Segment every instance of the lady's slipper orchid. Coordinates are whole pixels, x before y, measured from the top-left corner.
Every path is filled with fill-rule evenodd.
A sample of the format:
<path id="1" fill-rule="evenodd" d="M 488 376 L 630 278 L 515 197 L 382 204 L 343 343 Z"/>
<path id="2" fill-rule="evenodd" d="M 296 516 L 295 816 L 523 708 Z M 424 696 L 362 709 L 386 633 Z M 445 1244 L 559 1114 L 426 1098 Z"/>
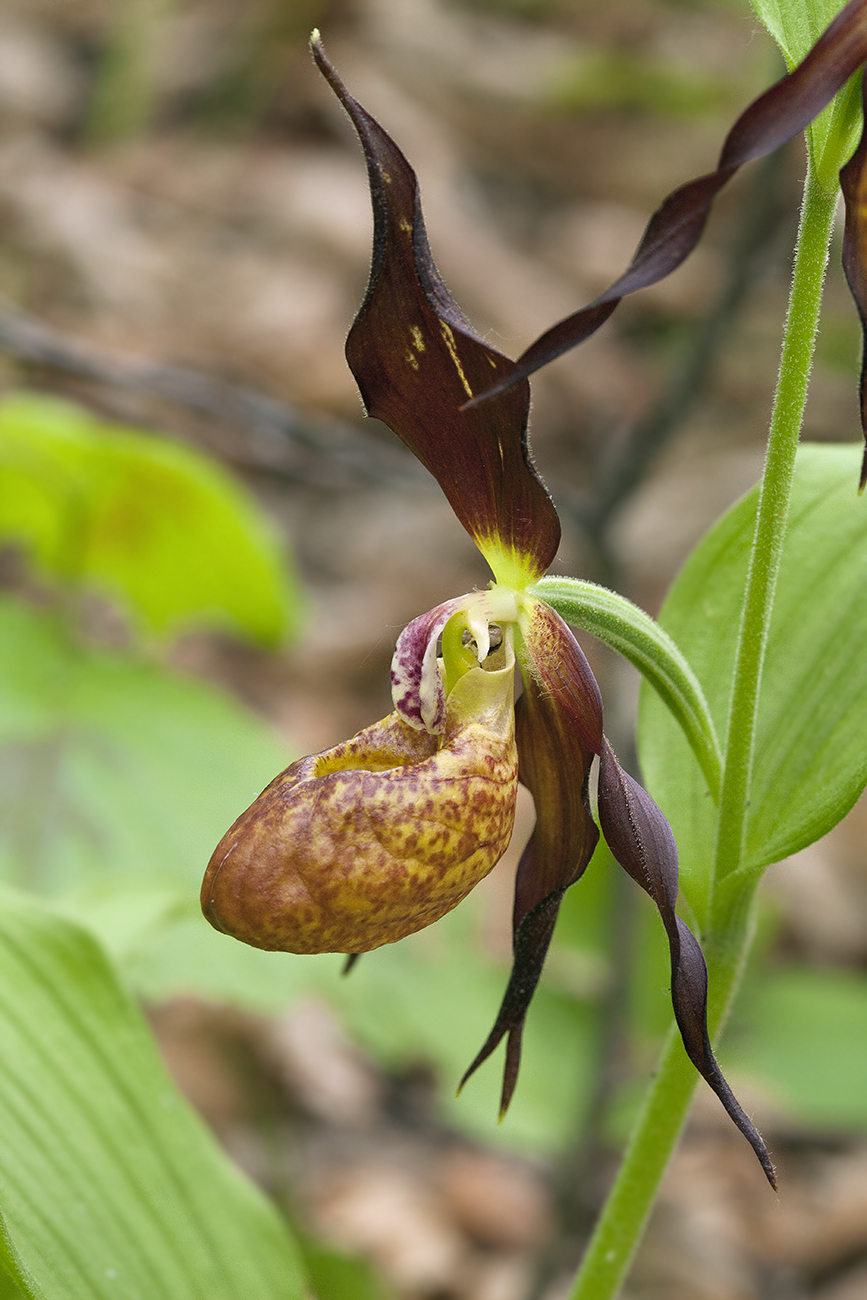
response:
<path id="1" fill-rule="evenodd" d="M 224 837 L 211 859 L 202 894 L 206 914 L 215 926 L 256 947 L 300 953 L 368 951 L 401 938 L 436 921 L 460 902 L 504 854 L 512 831 L 518 774 L 513 698 L 514 657 L 509 636 L 482 666 L 468 664 L 442 704 L 432 728 L 409 722 L 398 712 L 324 753 L 298 761 L 276 778 Z"/>
<path id="2" fill-rule="evenodd" d="M 542 969 L 564 891 L 582 875 L 599 839 L 587 796 L 593 757 L 600 756 L 599 818 L 614 856 L 656 902 L 670 942 L 673 1005 L 687 1053 L 752 1145 L 773 1184 L 773 1169 L 761 1138 L 729 1090 L 712 1054 L 706 1026 L 707 973 L 698 942 L 675 912 L 678 854 L 668 823 L 648 795 L 621 769 L 603 736 L 601 695 L 584 654 L 560 615 L 528 590 L 553 562 L 561 533 L 556 511 L 530 460 L 526 441 L 529 389 L 523 378 L 483 404 L 467 406 L 477 394 L 514 377 L 515 365 L 476 336 L 445 289 L 430 256 L 413 170 L 392 140 L 348 93 L 314 37 L 313 56 L 349 114 L 359 134 L 368 164 L 375 219 L 373 266 L 367 294 L 347 341 L 347 357 L 369 413 L 385 421 L 433 474 L 494 573 L 492 588 L 450 600 L 411 622 L 398 639 L 391 669 L 395 712 L 346 743 L 292 765 L 271 784 L 225 835 L 209 863 L 202 890 L 202 908 L 213 926 L 257 947 L 301 953 L 368 951 L 427 926 L 454 907 L 502 857 L 511 833 L 518 780 L 531 790 L 537 823 L 517 869 L 513 918 L 514 968 L 495 1024 L 465 1079 L 507 1038 L 502 1112 L 508 1107 L 517 1079 L 523 1023 Z M 515 662 L 524 686 L 516 705 L 512 700 Z"/>

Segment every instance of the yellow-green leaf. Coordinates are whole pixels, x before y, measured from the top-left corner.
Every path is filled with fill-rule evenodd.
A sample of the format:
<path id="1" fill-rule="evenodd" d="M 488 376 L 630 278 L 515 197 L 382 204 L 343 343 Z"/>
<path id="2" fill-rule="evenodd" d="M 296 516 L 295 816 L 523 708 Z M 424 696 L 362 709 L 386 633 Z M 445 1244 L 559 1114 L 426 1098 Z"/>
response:
<path id="1" fill-rule="evenodd" d="M 84 930 L 54 915 L 37 902 L 4 890 L 0 918 L 0 1217 L 4 1247 L 1 1262 L 26 1297 L 56 1300 L 300 1300 L 305 1290 L 294 1246 L 275 1209 L 228 1162 L 168 1079 L 138 1012 L 118 984 L 99 946 Z"/>
<path id="2" fill-rule="evenodd" d="M 756 871 L 814 842 L 846 814 L 867 784 L 867 595 L 863 578 L 867 564 L 867 500 L 857 495 L 860 449 L 853 446 L 805 445 L 800 450 L 762 682 L 746 837 L 745 869 Z M 758 496 L 755 490 L 731 509 L 699 544 L 676 579 L 659 618 L 685 654 L 701 684 L 719 735 L 724 737 L 742 602 Z M 716 809 L 696 762 L 678 726 L 654 692 L 642 686 L 638 747 L 647 784 L 673 825 L 680 852 L 683 890 L 700 919 L 704 919 L 715 843 Z"/>
<path id="3" fill-rule="evenodd" d="M 21 545 L 45 574 L 72 587 L 90 586 L 120 601 L 143 631 L 163 635 L 196 623 L 229 627 L 266 644 L 277 644 L 290 632 L 299 615 L 299 595 L 285 554 L 253 499 L 218 464 L 195 450 L 158 436 L 98 421 L 80 407 L 32 394 L 16 394 L 0 403 L 0 541 Z"/>

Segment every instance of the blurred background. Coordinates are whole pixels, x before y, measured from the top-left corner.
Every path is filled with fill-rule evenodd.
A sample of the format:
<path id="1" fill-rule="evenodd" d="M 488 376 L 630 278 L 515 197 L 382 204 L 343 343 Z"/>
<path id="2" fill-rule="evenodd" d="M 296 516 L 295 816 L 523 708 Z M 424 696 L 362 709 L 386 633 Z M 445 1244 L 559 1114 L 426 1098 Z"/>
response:
<path id="1" fill-rule="evenodd" d="M 261 787 L 295 756 L 331 745 L 390 711 L 388 667 L 396 634 L 417 613 L 486 581 L 483 563 L 430 480 L 384 428 L 365 419 L 341 347 L 367 281 L 371 228 L 365 170 L 353 133 L 306 52 L 313 25 L 349 88 L 395 137 L 419 173 L 431 246 L 446 283 L 481 334 L 509 355 L 603 289 L 626 266 L 649 215 L 672 187 L 713 167 L 725 132 L 744 105 L 782 73 L 781 57 L 742 0 L 248 0 L 6 0 L 0 20 L 0 861 L 3 879 L 54 898 L 100 934 L 143 1002 L 174 1076 L 237 1161 L 278 1200 L 301 1235 L 320 1300 L 520 1300 L 564 1296 L 670 1016 L 666 948 L 653 907 L 599 855 L 567 901 L 527 1033 L 522 1077 L 508 1120 L 497 1126 L 498 1064 L 490 1062 L 455 1101 L 454 1087 L 492 1024 L 508 973 L 511 876 L 533 812 L 522 802 L 513 850 L 469 903 L 431 931 L 369 956 L 343 981 L 339 959 L 259 954 L 212 932 L 198 914 L 198 882 L 214 843 Z M 861 1300 L 867 1289 L 867 813 L 861 804 L 830 837 L 767 873 L 756 954 L 720 1060 L 779 1161 L 782 1195 L 773 1202 L 748 1149 L 703 1087 L 626 1294 L 670 1300 Z M 760 476 L 805 161 L 799 145 L 739 175 L 719 200 L 701 247 L 670 280 L 625 303 L 601 333 L 533 380 L 534 457 L 560 509 L 565 534 L 556 570 L 613 585 L 654 614 L 680 564 L 707 527 Z M 836 258 L 832 264 L 807 421 L 809 439 L 856 442 L 859 331 Z M 606 727 L 624 761 L 631 751 L 637 681 L 588 637 L 583 640 L 606 697 Z"/>

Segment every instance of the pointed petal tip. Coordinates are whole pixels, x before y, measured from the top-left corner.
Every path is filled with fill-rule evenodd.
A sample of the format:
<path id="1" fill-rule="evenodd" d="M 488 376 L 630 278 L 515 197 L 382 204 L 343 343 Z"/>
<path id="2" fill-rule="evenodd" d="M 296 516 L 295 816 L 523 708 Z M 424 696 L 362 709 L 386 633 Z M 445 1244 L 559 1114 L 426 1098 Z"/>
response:
<path id="1" fill-rule="evenodd" d="M 480 410 L 464 411 L 465 400 L 491 383 L 512 375 L 513 363 L 475 334 L 441 279 L 428 246 L 415 172 L 395 142 L 349 93 L 326 55 L 319 39 L 311 39 L 312 58 L 349 115 L 360 138 L 367 164 L 374 212 L 374 248 L 367 293 L 346 341 L 346 358 L 359 386 L 367 414 L 384 421 L 437 479 L 458 518 L 485 554 L 488 543 L 495 543 L 523 558 L 532 578 L 550 568 L 560 543 L 560 527 L 556 510 L 531 460 L 527 438 L 529 384 L 509 383 L 509 392 Z"/>
<path id="2" fill-rule="evenodd" d="M 456 1097 L 460 1095 L 464 1087 L 472 1076 L 494 1051 L 503 1034 L 499 1034 L 493 1042 L 494 1036 L 493 1031 L 464 1073 L 461 1078 L 457 1088 Z"/>
<path id="3" fill-rule="evenodd" d="M 319 69 L 324 72 L 326 67 L 330 69 L 331 65 L 325 53 L 321 38 L 321 34 L 318 28 L 311 29 L 309 40 L 309 48 L 312 56 Z"/>
<path id="4" fill-rule="evenodd" d="M 773 1191 L 778 1194 L 779 1189 L 776 1177 L 776 1170 L 766 1150 L 765 1152 L 766 1160 L 760 1157 L 761 1163 L 767 1179 Z"/>
<path id="5" fill-rule="evenodd" d="M 499 1112 L 499 1124 L 503 1121 L 509 1109 L 516 1087 L 520 1066 L 522 1050 L 523 1022 L 521 1022 L 509 1032 L 506 1045 L 506 1056 Z"/>
<path id="6" fill-rule="evenodd" d="M 607 740 L 603 740 L 599 785 L 599 806 L 602 828 L 612 853 L 632 878 L 649 894 L 658 909 L 669 940 L 671 959 L 671 986 L 673 1007 L 686 1054 L 719 1099 L 734 1124 L 750 1144 L 772 1188 L 777 1188 L 774 1168 L 763 1139 L 738 1102 L 715 1059 L 708 1034 L 707 1015 L 707 968 L 699 942 L 675 911 L 678 888 L 677 848 L 668 822 L 647 793 L 619 765 Z"/>
<path id="7" fill-rule="evenodd" d="M 763 1138 L 738 1102 L 711 1053 L 710 1059 L 711 1069 L 707 1071 L 697 1066 L 708 1084 L 716 1094 L 732 1121 L 751 1146 L 772 1189 L 778 1191 L 775 1168 Z"/>
<path id="8" fill-rule="evenodd" d="M 507 1034 L 506 1056 L 497 1123 L 502 1124 L 510 1107 L 516 1087 L 520 1064 L 523 1026 L 519 1024 L 509 1029 L 500 1024 L 498 1017 L 498 1022 L 459 1082 L 456 1094 L 457 1098 L 470 1078 L 478 1069 L 495 1051 L 505 1034 Z"/>
<path id="9" fill-rule="evenodd" d="M 352 118 L 354 109 L 358 107 L 350 95 L 330 59 L 326 53 L 319 28 L 314 28 L 311 32 L 308 45 L 311 55 L 316 66 Z"/>

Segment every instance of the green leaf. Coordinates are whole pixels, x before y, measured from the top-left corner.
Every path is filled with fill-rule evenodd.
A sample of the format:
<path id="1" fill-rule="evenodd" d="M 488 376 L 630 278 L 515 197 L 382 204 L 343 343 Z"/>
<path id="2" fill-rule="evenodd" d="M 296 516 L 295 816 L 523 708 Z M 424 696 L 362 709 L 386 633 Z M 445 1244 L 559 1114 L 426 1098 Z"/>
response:
<path id="1" fill-rule="evenodd" d="M 521 1072 L 513 1100 L 503 1124 L 497 1124 L 504 1052 L 500 1050 L 471 1078 L 455 1100 L 453 1091 L 484 1040 L 497 1014 L 508 977 L 508 966 L 482 955 L 477 919 L 467 902 L 425 932 L 367 954 L 335 991 L 348 1024 L 358 1038 L 392 1068 L 420 1062 L 434 1066 L 442 1085 L 441 1116 L 450 1124 L 483 1139 L 526 1151 L 555 1150 L 567 1141 L 590 1098 L 596 1057 L 593 997 L 579 998 L 556 990 L 550 977 L 537 991 L 526 1024 Z"/>
<path id="2" fill-rule="evenodd" d="M 318 1243 L 312 1243 L 304 1245 L 304 1262 L 316 1294 L 326 1300 L 390 1300 L 389 1293 L 366 1261 Z"/>
<path id="3" fill-rule="evenodd" d="M 508 979 L 508 963 L 485 954 L 477 899 L 472 897 L 430 929 L 364 955 L 348 977 L 341 976 L 344 958 L 338 955 L 301 956 L 255 950 L 211 929 L 201 917 L 162 931 L 125 965 L 135 988 L 155 1000 L 181 991 L 263 1011 L 280 1012 L 298 998 L 313 996 L 327 1002 L 357 1041 L 388 1069 L 401 1070 L 420 1065 L 433 1069 L 437 1079 L 439 1115 L 443 1122 L 480 1139 L 523 1151 L 555 1150 L 567 1140 L 591 1096 L 597 1049 L 595 1002 L 606 971 L 601 962 L 574 960 L 554 948 L 544 982 L 534 999 L 526 1027 L 524 1060 L 516 1093 L 505 1122 L 497 1124 L 503 1056 L 499 1052 L 454 1098 L 457 1084 L 491 1027 Z"/>
<path id="4" fill-rule="evenodd" d="M 844 6 L 847 0 L 751 0 L 754 11 L 781 48 L 790 68 L 801 62 L 821 35 Z"/>
<path id="5" fill-rule="evenodd" d="M 739 1071 L 750 1072 L 769 1088 L 776 1103 L 800 1121 L 833 1129 L 867 1132 L 867 1055 L 863 1049 L 867 1038 L 867 983 L 862 975 L 847 972 L 793 967 L 779 971 L 762 971 L 760 977 L 748 979 L 738 1004 L 738 1014 L 725 1045 L 725 1055 Z"/>
<path id="6" fill-rule="evenodd" d="M 574 112 L 603 111 L 654 113 L 693 120 L 729 108 L 737 99 L 738 85 L 733 83 L 732 69 L 723 77 L 714 69 L 696 63 L 686 66 L 674 60 L 655 58 L 644 49 L 637 51 L 613 49 L 602 51 L 583 51 L 563 68 L 548 95 L 549 101 L 559 108 Z"/>
<path id="7" fill-rule="evenodd" d="M 99 946 L 81 929 L 49 913 L 43 905 L 4 890 L 0 920 L 0 1106 L 0 1207 L 6 1264 L 25 1296 L 49 1300 L 155 1300 L 249 1300 L 297 1300 L 304 1292 L 296 1251 L 275 1210 L 227 1161 L 168 1080 L 139 1014 L 117 983 Z"/>
<path id="8" fill-rule="evenodd" d="M 214 687 L 130 655 L 87 649 L 70 643 L 52 619 L 8 598 L 0 600 L 0 878 L 56 897 L 77 898 L 92 912 L 104 907 L 114 949 L 124 947 L 174 907 L 196 908 L 200 881 L 209 856 L 229 823 L 290 759 L 270 728 Z M 128 923 L 123 923 L 121 899 L 127 899 Z"/>
<path id="9" fill-rule="evenodd" d="M 854 149 L 862 122 L 859 77 L 855 76 L 805 132 L 813 164 L 820 179 L 828 188 L 836 188 L 837 173 Z M 752 6 L 759 18 L 779 45 L 790 70 L 802 61 L 831 22 L 843 8 L 847 0 L 751 0 Z"/>
<path id="10" fill-rule="evenodd" d="M 0 403 L 0 540 L 22 545 L 45 574 L 71 585 L 87 584 L 120 601 L 144 630 L 161 635 L 198 623 L 227 627 L 267 644 L 279 643 L 299 619 L 300 597 L 275 536 L 251 498 L 217 464 L 200 453 L 162 438 L 97 421 L 81 408 L 35 395 L 17 394 Z"/>
<path id="11" fill-rule="evenodd" d="M 744 869 L 754 872 L 816 841 L 844 816 L 867 784 L 867 670 L 867 602 L 864 591 L 864 567 L 867 562 L 867 502 L 857 495 L 860 450 L 853 446 L 806 445 L 799 450 L 788 529 L 769 636 L 758 717 Z M 689 558 L 674 584 L 659 619 L 687 656 L 703 688 L 718 731 L 724 735 L 743 595 L 758 498 L 755 489 L 719 521 Z M 647 785 L 672 823 L 681 856 L 683 890 L 701 922 L 705 920 L 716 828 L 715 807 L 699 769 L 677 726 L 655 694 L 643 686 L 639 714 L 639 754 Z"/>

